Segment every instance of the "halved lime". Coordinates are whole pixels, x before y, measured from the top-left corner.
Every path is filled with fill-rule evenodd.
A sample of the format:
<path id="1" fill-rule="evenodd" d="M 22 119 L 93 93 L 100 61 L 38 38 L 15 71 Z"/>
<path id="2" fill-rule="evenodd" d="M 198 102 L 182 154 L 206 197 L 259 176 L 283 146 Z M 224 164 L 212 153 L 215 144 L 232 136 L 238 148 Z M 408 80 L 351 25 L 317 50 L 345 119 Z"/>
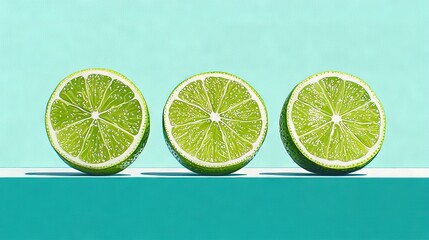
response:
<path id="1" fill-rule="evenodd" d="M 220 72 L 207 72 L 190 77 L 175 88 L 168 99 L 164 108 L 163 122 L 165 139 L 170 150 L 182 165 L 194 172 L 207 175 L 222 175 L 231 173 L 243 167 L 253 158 L 265 139 L 267 128 L 267 114 L 265 106 L 260 96 L 248 83 L 231 74 Z"/>
<path id="2" fill-rule="evenodd" d="M 51 144 L 60 157 L 70 166 L 83 172 L 96 175 L 107 175 L 116 173 L 121 171 L 130 165 L 142 151 L 149 135 L 149 115 L 146 103 L 141 93 L 135 85 L 123 75 L 114 71 L 106 69 L 86 69 L 72 74 L 61 81 L 53 93 L 47 105 L 45 120 L 46 130 Z"/>
<path id="3" fill-rule="evenodd" d="M 286 149 L 291 157 L 298 165 L 311 172 L 325 174 L 345 174 L 360 169 L 369 163 L 379 151 L 383 143 L 385 132 L 385 115 L 380 101 L 368 85 L 362 80 L 354 76 L 340 72 L 331 71 L 320 73 L 307 78 L 296 86 L 285 102 L 280 119 L 280 128 L 281 138 Z"/>

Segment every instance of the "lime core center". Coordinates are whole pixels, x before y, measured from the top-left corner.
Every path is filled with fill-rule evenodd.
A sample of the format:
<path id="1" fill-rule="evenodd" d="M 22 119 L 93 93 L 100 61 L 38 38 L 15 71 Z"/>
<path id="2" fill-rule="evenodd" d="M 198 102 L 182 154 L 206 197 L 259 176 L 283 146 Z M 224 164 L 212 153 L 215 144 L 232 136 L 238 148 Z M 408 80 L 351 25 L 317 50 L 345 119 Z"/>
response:
<path id="1" fill-rule="evenodd" d="M 342 121 L 342 120 L 341 116 L 334 114 L 331 118 L 331 120 L 335 123 L 333 124 L 337 124 Z"/>
<path id="2" fill-rule="evenodd" d="M 92 111 L 91 117 L 94 119 L 99 119 L 99 112 L 95 111 L 93 113 Z"/>
<path id="3" fill-rule="evenodd" d="M 210 120 L 216 122 L 220 121 L 220 115 L 218 113 L 212 112 L 210 115 Z"/>

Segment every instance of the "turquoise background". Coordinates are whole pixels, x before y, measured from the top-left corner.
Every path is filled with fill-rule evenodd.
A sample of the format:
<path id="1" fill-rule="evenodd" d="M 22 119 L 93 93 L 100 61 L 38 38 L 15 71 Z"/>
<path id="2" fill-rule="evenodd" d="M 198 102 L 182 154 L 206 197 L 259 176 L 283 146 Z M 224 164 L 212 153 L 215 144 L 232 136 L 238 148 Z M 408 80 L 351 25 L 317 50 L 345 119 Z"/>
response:
<path id="1" fill-rule="evenodd" d="M 180 167 L 165 146 L 162 134 L 161 119 L 162 108 L 171 91 L 179 82 L 196 73 L 219 70 L 233 73 L 248 81 L 264 98 L 269 114 L 269 130 L 265 143 L 249 167 L 296 167 L 281 144 L 278 129 L 278 121 L 283 101 L 296 84 L 311 74 L 331 69 L 348 72 L 366 80 L 382 101 L 387 115 L 387 135 L 381 152 L 368 167 L 428 167 L 429 77 L 429 1 L 421 0 L 281 1 L 171 1 L 31 1 L 0 1 L 0 167 L 66 167 L 50 146 L 44 128 L 44 114 L 46 103 L 57 84 L 69 74 L 81 69 L 95 67 L 111 68 L 128 76 L 141 90 L 149 105 L 152 126 L 148 144 L 132 167 Z M 291 178 L 272 179 L 190 178 L 155 179 L 141 178 L 120 179 L 104 178 L 89 179 L 71 176 L 60 179 L 8 179 L 0 178 L 0 236 L 6 239 L 273 239 L 429 239 L 429 179 L 415 179 L 325 178 L 318 176 L 303 179 Z"/>
<path id="2" fill-rule="evenodd" d="M 278 129 L 278 121 L 282 104 L 287 95 L 297 83 L 312 74 L 330 69 L 348 72 L 366 80 L 382 101 L 387 115 L 387 134 L 383 148 L 370 167 L 429 167 L 428 154 L 429 132 L 427 126 L 429 119 L 429 1 L 381 1 L 341 1 L 170 1 L 19 1 L 0 1 L 0 125 L 1 167 L 66 167 L 50 146 L 44 128 L 44 113 L 48 98 L 58 83 L 69 74 L 80 69 L 95 67 L 111 68 L 124 74 L 134 81 L 144 94 L 150 109 L 152 127 L 147 147 L 132 167 L 180 167 L 165 146 L 162 133 L 161 120 L 162 109 L 169 94 L 178 83 L 190 76 L 205 71 L 227 71 L 242 77 L 256 88 L 265 101 L 269 114 L 269 133 L 257 157 L 248 165 L 252 167 L 296 167 L 281 144 Z"/>

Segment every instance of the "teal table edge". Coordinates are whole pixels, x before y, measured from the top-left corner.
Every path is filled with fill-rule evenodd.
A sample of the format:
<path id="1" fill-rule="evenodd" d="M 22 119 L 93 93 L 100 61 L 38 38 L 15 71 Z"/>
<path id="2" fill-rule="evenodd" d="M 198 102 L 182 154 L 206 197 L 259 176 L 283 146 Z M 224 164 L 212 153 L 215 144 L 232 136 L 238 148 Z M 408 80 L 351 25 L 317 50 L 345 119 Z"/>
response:
<path id="1" fill-rule="evenodd" d="M 267 173 L 261 176 L 245 177 L 241 175 L 226 177 L 196 177 L 185 170 L 171 169 L 129 169 L 129 174 L 139 173 L 138 177 L 129 176 L 97 177 L 82 176 L 70 169 L 24 169 L 25 177 L 5 177 L 5 172 L 12 170 L 2 168 L 0 173 L 0 231 L 3 239 L 423 239 L 429 239 L 429 177 L 382 177 L 359 175 L 348 177 L 332 177 L 301 175 L 298 169 L 287 170 L 281 169 L 271 175 L 261 169 L 255 170 L 258 174 Z M 423 169 L 420 174 L 428 171 Z"/>

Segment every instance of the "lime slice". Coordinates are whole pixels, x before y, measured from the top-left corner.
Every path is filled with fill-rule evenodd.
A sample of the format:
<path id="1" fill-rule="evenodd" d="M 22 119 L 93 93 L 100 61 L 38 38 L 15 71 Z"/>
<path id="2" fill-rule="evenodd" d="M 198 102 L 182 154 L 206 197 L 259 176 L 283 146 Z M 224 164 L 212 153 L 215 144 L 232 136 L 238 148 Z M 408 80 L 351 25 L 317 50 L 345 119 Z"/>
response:
<path id="1" fill-rule="evenodd" d="M 193 76 L 178 85 L 171 94 L 166 103 L 163 117 L 164 135 L 169 149 L 182 165 L 194 172 L 207 175 L 223 175 L 231 173 L 243 167 L 253 158 L 265 139 L 267 128 L 267 114 L 265 106 L 261 98 L 249 84 L 237 77 L 228 73 L 216 72 L 209 72 Z"/>
<path id="2" fill-rule="evenodd" d="M 375 94 L 365 82 L 358 78 L 345 73 L 329 71 L 317 74 L 306 79 L 297 85 L 285 102 L 280 119 L 280 132 L 283 143 L 290 156 L 299 165 L 310 172 L 325 174 L 345 174 L 360 169 L 369 163 L 379 151 L 383 143 L 385 132 L 385 115 L 381 103 Z"/>
<path id="3" fill-rule="evenodd" d="M 107 175 L 116 173 L 128 167 L 137 157 L 141 153 L 149 135 L 149 115 L 146 103 L 142 95 L 136 86 L 124 76 L 111 70 L 103 69 L 87 69 L 72 74 L 61 81 L 53 93 L 47 105 L 45 121 L 47 133 L 51 144 L 60 157 L 70 166 L 83 172 L 96 175 Z"/>

